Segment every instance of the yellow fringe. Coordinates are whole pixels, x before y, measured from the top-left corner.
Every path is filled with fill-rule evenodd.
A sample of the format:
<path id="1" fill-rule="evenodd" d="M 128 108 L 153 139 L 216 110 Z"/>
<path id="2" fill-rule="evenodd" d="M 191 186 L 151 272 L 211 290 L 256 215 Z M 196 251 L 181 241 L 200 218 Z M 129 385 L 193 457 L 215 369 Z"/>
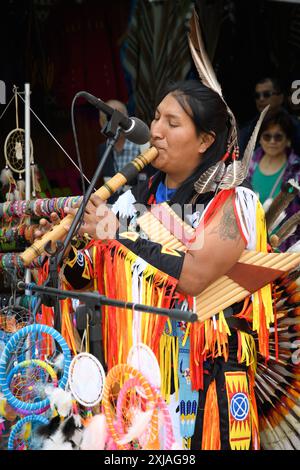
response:
<path id="1" fill-rule="evenodd" d="M 251 366 L 255 375 L 256 372 L 257 362 L 257 358 L 255 342 L 254 338 L 250 335 L 242 331 L 238 331 L 241 339 L 241 356 L 240 363 L 246 362 L 246 366 Z"/>
<path id="2" fill-rule="evenodd" d="M 172 380 L 172 370 L 173 372 L 173 379 L 175 391 L 176 399 L 178 399 L 178 391 L 179 387 L 178 374 L 178 361 L 179 345 L 178 338 L 174 336 L 171 336 L 172 332 L 172 328 L 170 320 L 167 320 L 168 325 L 170 334 L 164 333 L 161 338 L 159 344 L 159 359 L 161 375 L 161 393 L 166 402 L 170 403 L 171 388 Z"/>
<path id="3" fill-rule="evenodd" d="M 129 351 L 133 344 L 133 310 L 126 310 L 119 308 L 115 308 L 112 315 L 108 314 L 109 308 L 104 308 L 104 332 L 103 336 L 104 346 L 104 356 L 107 363 L 111 353 L 112 363 L 126 363 Z M 166 397 L 170 394 L 170 384 L 171 377 L 170 368 L 174 366 L 174 381 L 178 389 L 177 365 L 178 359 L 177 345 L 174 339 L 169 339 L 166 335 L 160 345 L 157 333 L 161 334 L 162 328 L 162 316 L 139 312 L 140 324 L 140 341 L 149 346 L 153 350 L 154 345 L 158 344 L 158 350 L 156 350 L 162 371 L 169 370 L 163 379 Z M 128 301 L 132 301 L 133 297 L 132 286 L 132 273 L 133 265 L 137 262 L 138 256 L 121 245 L 113 247 L 114 274 L 116 281 L 113 291 L 117 299 Z M 142 274 L 139 278 L 141 293 L 141 303 L 158 307 L 164 305 L 164 296 L 165 288 L 170 281 L 170 277 L 153 266 L 147 264 Z M 102 282 L 104 290 L 104 294 L 108 295 L 112 286 L 107 284 L 110 282 L 111 277 L 107 271 L 108 266 L 104 261 L 103 272 L 103 278 Z M 162 350 L 167 347 L 175 361 L 165 364 L 162 368 L 163 357 Z M 97 252 L 97 244 L 93 250 L 93 258 L 94 266 L 96 266 Z M 116 333 L 114 338 L 108 337 L 112 327 Z M 110 341 L 114 342 L 112 351 L 110 352 Z M 99 282 L 98 291 L 101 284 Z"/>
<path id="4" fill-rule="evenodd" d="M 185 335 L 182 342 L 182 346 L 184 347 L 188 338 L 190 331 L 190 329 L 191 323 L 188 323 L 188 325 L 186 329 Z"/>
<path id="5" fill-rule="evenodd" d="M 64 337 L 69 347 L 72 351 L 75 356 L 77 353 L 76 345 L 75 340 L 72 322 L 70 317 L 72 314 L 70 311 L 70 303 L 69 299 L 64 299 L 60 301 L 61 303 L 62 328 L 62 334 Z M 63 289 L 65 289 L 65 286 L 63 285 Z"/>
<path id="6" fill-rule="evenodd" d="M 231 333 L 227 323 L 226 319 L 225 319 L 223 310 L 219 312 L 218 328 L 221 334 L 223 331 L 223 326 L 226 332 L 230 337 Z"/>
<path id="7" fill-rule="evenodd" d="M 253 294 L 253 330 L 259 332 L 260 330 L 260 324 L 261 320 L 260 311 L 264 307 L 264 316 L 266 324 L 267 329 L 269 329 L 270 325 L 274 320 L 272 301 L 271 285 L 269 284 Z M 256 231 L 257 235 L 256 250 L 267 253 L 267 232 L 264 211 L 260 202 L 258 200 L 256 210 Z"/>

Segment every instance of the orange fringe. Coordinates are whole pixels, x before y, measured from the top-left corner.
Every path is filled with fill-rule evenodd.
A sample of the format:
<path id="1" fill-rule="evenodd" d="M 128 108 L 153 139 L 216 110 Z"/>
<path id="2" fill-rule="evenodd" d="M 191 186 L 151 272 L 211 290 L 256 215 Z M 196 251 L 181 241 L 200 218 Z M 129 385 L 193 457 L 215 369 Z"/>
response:
<path id="1" fill-rule="evenodd" d="M 61 333 L 68 345 L 75 355 L 76 353 L 75 339 L 72 322 L 71 323 L 72 308 L 71 299 L 65 299 L 60 301 L 61 310 L 62 328 Z M 41 310 L 42 314 L 38 316 L 37 323 L 43 324 L 48 326 L 53 327 L 54 323 L 54 316 L 53 307 L 42 305 Z M 39 268 L 38 277 L 38 285 L 43 284 L 46 280 L 48 276 L 49 268 L 49 263 L 48 259 L 40 270 Z M 45 354 L 52 354 L 52 338 L 48 335 L 42 334 L 42 350 L 45 351 Z"/>
<path id="2" fill-rule="evenodd" d="M 41 314 L 36 316 L 36 323 L 43 324 L 48 326 L 53 327 L 54 321 L 54 317 L 53 308 L 46 306 L 42 304 L 41 309 Z M 41 346 L 42 351 L 47 355 L 51 355 L 53 353 L 52 346 L 52 338 L 48 335 L 42 333 L 41 336 L 42 337 Z M 48 276 L 49 266 L 48 260 L 38 271 L 38 285 L 43 284 L 46 280 Z"/>
<path id="3" fill-rule="evenodd" d="M 68 298 L 61 301 L 60 300 L 61 316 L 61 333 L 64 338 L 66 341 L 70 349 L 73 353 L 76 356 L 77 352 L 74 334 L 73 325 L 71 320 L 72 314 L 72 306 L 71 299 Z"/>
<path id="4" fill-rule="evenodd" d="M 204 226 L 207 227 L 208 223 L 212 220 L 213 216 L 217 214 L 222 206 L 224 205 L 229 197 L 233 197 L 235 190 L 234 188 L 226 190 L 221 190 L 214 198 L 210 204 L 210 205 L 204 216 Z M 202 224 L 200 224 L 201 228 Z"/>
<path id="5" fill-rule="evenodd" d="M 97 288 L 100 293 L 108 297 L 126 301 L 132 301 L 131 266 L 138 257 L 115 239 L 105 243 L 101 241 L 94 241 L 89 246 L 93 246 L 94 279 L 97 280 Z M 127 309 L 105 306 L 103 310 L 103 339 L 105 359 L 109 369 L 119 363 L 125 363 L 132 344 L 133 311 Z M 144 303 L 148 305 L 170 308 L 173 302 L 175 290 L 178 281 L 153 267 L 149 266 L 148 274 L 144 274 L 144 282 L 149 288 L 144 294 Z M 151 348 L 158 357 L 159 341 L 165 327 L 166 317 L 151 314 L 141 313 L 141 340 Z"/>
<path id="6" fill-rule="evenodd" d="M 201 450 L 221 450 L 220 431 L 220 424 L 218 404 L 217 397 L 216 382 L 214 379 L 210 384 L 207 392 L 204 411 L 203 426 L 202 445 Z"/>

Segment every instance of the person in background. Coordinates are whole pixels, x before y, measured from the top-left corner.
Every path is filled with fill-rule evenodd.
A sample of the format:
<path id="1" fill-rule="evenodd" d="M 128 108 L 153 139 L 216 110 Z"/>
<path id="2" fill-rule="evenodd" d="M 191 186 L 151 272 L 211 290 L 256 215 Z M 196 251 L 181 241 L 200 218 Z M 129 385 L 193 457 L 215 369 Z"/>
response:
<path id="1" fill-rule="evenodd" d="M 258 81 L 255 86 L 254 96 L 256 108 L 259 114 L 266 106 L 270 105 L 270 109 L 269 112 L 277 112 L 284 104 L 284 95 L 282 87 L 277 78 L 264 77 Z M 239 144 L 241 157 L 242 156 L 253 131 L 259 115 L 256 115 L 253 119 L 248 122 L 244 127 L 240 129 L 239 136 Z M 300 154 L 300 123 L 295 116 L 291 116 L 293 131 L 292 144 L 293 148 L 298 155 Z"/>
<path id="2" fill-rule="evenodd" d="M 126 138 L 125 134 L 122 131 L 114 147 L 107 159 L 102 172 L 102 176 L 105 182 L 111 178 L 123 168 L 138 155 L 147 149 L 150 146 L 146 144 L 141 146 L 132 142 Z M 105 103 L 114 109 L 116 109 L 128 117 L 128 112 L 125 104 L 112 98 Z M 138 182 L 145 181 L 145 180 L 155 172 L 150 166 L 138 175 Z M 121 192 L 124 192 L 130 187 L 126 184 L 121 190 L 113 195 L 108 201 L 111 204 L 115 202 Z M 101 159 L 108 143 L 106 142 L 99 145 L 98 150 L 98 159 Z M 106 122 L 106 117 L 104 113 L 100 111 L 99 114 L 99 122 L 101 129 L 102 129 Z"/>
<path id="3" fill-rule="evenodd" d="M 254 153 L 249 169 L 249 179 L 252 185 L 253 190 L 259 195 L 260 200 L 266 211 L 273 200 L 279 193 L 284 183 L 293 178 L 299 185 L 300 177 L 300 160 L 299 156 L 295 154 L 291 145 L 294 131 L 293 123 L 289 114 L 282 108 L 275 112 L 269 112 L 262 124 L 259 135 L 259 146 Z M 300 197 L 298 196 L 291 202 L 286 211 L 286 219 L 296 212 L 300 210 Z M 281 250 L 285 250 L 299 239 L 300 229 L 298 228 L 295 234 L 287 239 L 280 247 Z"/>

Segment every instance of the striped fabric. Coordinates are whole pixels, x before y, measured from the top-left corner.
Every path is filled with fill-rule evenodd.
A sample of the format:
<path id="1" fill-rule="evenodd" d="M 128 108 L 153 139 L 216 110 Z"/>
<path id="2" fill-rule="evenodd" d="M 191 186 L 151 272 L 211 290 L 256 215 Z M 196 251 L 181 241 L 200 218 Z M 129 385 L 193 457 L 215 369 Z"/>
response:
<path id="1" fill-rule="evenodd" d="M 146 0 L 137 0 L 133 13 L 125 46 L 124 65 L 132 79 L 132 86 L 136 101 L 135 114 L 149 124 L 153 118 L 154 108 L 162 88 L 169 80 L 180 80 L 186 77 L 191 67 L 191 58 L 188 46 L 187 35 L 187 27 L 194 2 L 190 0 L 167 0 L 159 2 Z"/>

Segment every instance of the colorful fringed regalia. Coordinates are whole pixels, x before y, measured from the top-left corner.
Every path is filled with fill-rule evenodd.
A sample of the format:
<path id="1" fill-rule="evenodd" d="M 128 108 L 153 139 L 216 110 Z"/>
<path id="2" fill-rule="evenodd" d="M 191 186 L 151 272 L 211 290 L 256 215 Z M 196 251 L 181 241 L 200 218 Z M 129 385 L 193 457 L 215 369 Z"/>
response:
<path id="1" fill-rule="evenodd" d="M 125 364 L 132 345 L 143 343 L 150 347 L 158 359 L 161 373 L 161 394 L 169 405 L 176 439 L 186 447 L 209 449 L 226 448 L 226 441 L 232 449 L 259 448 L 258 418 L 254 394 L 254 379 L 256 367 L 256 357 L 254 340 L 251 331 L 257 333 L 259 350 L 264 357 L 268 357 L 268 336 L 273 317 L 271 288 L 269 284 L 241 302 L 220 312 L 212 318 L 193 324 L 171 320 L 164 317 L 111 307 L 103 307 L 103 342 L 105 359 L 108 369 L 118 364 Z M 129 191 L 118 199 L 113 209 L 120 219 L 130 218 L 129 230 L 118 234 L 118 239 L 105 242 L 95 241 L 89 245 L 85 257 L 74 257 L 65 268 L 65 276 L 70 280 L 70 272 L 78 273 L 74 267 L 77 262 L 87 282 L 92 281 L 91 287 L 108 297 L 156 306 L 171 308 L 194 309 L 194 298 L 184 296 L 175 291 L 184 254 L 177 250 L 167 249 L 156 240 L 148 241 L 145 231 L 137 232 L 138 220 L 135 208 L 135 195 Z M 229 198 L 233 201 L 237 222 L 248 249 L 267 253 L 266 230 L 262 208 L 254 193 L 245 186 L 221 191 L 210 200 L 201 214 L 192 213 L 191 218 L 195 231 L 211 220 L 214 214 Z M 155 192 L 160 178 L 156 178 L 149 190 L 151 203 L 155 203 Z M 220 420 L 227 420 L 227 435 L 220 436 Z M 223 388 L 220 383 L 220 378 L 216 373 L 218 367 L 222 368 Z M 231 326 L 231 320 L 226 317 L 233 314 L 237 325 Z M 88 266 L 83 259 L 90 259 Z M 204 409 L 202 416 L 198 409 Z"/>
<path id="2" fill-rule="evenodd" d="M 131 366 L 128 362 L 133 347 L 143 344 L 158 362 L 161 377 L 158 385 L 150 381 L 158 375 L 153 361 L 144 365 L 151 385 L 136 389 L 144 416 L 152 410 L 144 403 L 153 401 L 155 386 L 163 398 L 160 404 L 167 404 L 171 419 L 165 417 L 177 447 L 196 450 L 244 450 L 264 448 L 299 448 L 299 374 L 297 366 L 288 363 L 298 340 L 299 324 L 293 319 L 298 316 L 299 289 L 290 282 L 289 274 L 284 275 L 281 266 L 272 270 L 271 264 L 259 265 L 254 263 L 245 288 L 237 284 L 239 275 L 245 278 L 244 257 L 238 263 L 238 275 L 231 270 L 195 298 L 179 293 L 177 287 L 186 251 L 196 235 L 211 223 L 216 213 L 230 203 L 234 209 L 235 221 L 248 252 L 255 252 L 255 259 L 262 255 L 268 256 L 267 233 L 263 209 L 256 196 L 244 183 L 260 124 L 267 110 L 263 111 L 242 159 L 239 158 L 235 120 L 231 110 L 227 107 L 230 123 L 226 153 L 220 160 L 201 174 L 183 204 L 190 204 L 193 210 L 188 214 L 181 214 L 182 221 L 170 208 L 171 217 L 168 223 L 159 216 L 160 211 L 153 210 L 154 223 L 139 213 L 139 204 L 146 204 L 148 208 L 157 207 L 156 200 L 159 185 L 163 185 L 164 174 L 158 173 L 142 188 L 134 188 L 119 197 L 112 209 L 119 218 L 120 228 L 115 240 L 92 241 L 82 250 L 73 247 L 60 274 L 66 288 L 89 288 L 114 299 L 172 309 L 195 310 L 200 321 L 191 324 L 156 315 L 110 306 L 102 306 L 102 331 L 104 358 L 108 374 L 113 370 L 110 388 L 114 403 L 125 404 L 128 396 L 122 392 L 123 380 L 129 388 L 145 378 L 128 377 Z M 111 416 L 109 399 L 106 394 L 103 405 L 108 409 L 108 422 L 115 446 L 120 449 L 133 448 L 160 449 L 158 426 L 157 409 L 152 415 L 148 441 L 144 443 L 132 434 L 132 439 L 122 440 L 114 426 L 120 412 L 117 404 L 115 417 Z M 222 97 L 221 90 L 204 50 L 196 14 L 191 19 L 190 45 L 192 54 L 203 83 L 213 89 Z M 62 331 L 74 353 L 78 351 L 70 311 L 70 302 L 66 299 L 62 304 Z M 52 324 L 51 310 L 43 307 L 41 323 Z M 171 244 L 177 227 L 186 224 L 184 228 Z M 134 406 L 129 412 L 131 419 L 135 411 Z M 266 271 L 273 271 L 269 277 L 264 277 Z M 280 281 L 275 284 L 270 283 L 280 276 Z M 118 374 L 123 366 L 125 376 Z M 40 279 L 41 283 L 46 274 L 45 270 Z"/>

